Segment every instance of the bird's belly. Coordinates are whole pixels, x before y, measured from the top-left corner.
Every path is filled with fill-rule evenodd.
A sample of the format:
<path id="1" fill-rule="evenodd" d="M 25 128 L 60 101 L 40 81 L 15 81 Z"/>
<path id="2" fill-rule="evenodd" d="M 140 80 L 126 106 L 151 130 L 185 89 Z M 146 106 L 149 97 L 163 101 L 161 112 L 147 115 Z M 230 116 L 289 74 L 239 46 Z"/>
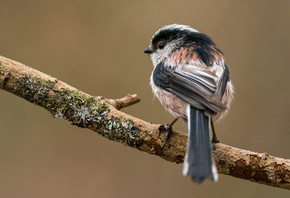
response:
<path id="1" fill-rule="evenodd" d="M 187 119 L 187 115 L 186 110 L 188 104 L 173 94 L 158 87 L 153 84 L 152 83 L 152 88 L 154 93 L 166 110 L 171 113 L 174 117 L 178 117 L 180 118 Z"/>

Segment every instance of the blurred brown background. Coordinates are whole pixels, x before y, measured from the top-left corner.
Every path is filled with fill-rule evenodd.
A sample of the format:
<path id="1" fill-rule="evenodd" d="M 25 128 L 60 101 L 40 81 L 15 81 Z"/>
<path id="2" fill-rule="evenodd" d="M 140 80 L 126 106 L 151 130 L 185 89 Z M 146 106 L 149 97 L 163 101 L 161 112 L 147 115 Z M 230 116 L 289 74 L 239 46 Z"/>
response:
<path id="1" fill-rule="evenodd" d="M 165 112 L 157 100 L 153 101 L 149 81 L 152 65 L 148 56 L 143 53 L 153 33 L 164 25 L 174 23 L 188 24 L 211 36 L 225 54 L 236 91 L 235 99 L 230 113 L 217 127 L 219 139 L 226 144 L 259 152 L 266 152 L 275 156 L 290 158 L 289 145 L 290 112 L 289 19 L 290 1 L 225 1 L 141 1 L 74 1 L 44 1 L 28 0 L 22 1 L 0 0 L 0 55 L 16 60 L 57 78 L 92 95 L 102 95 L 109 98 L 119 98 L 131 93 L 136 93 L 143 101 L 123 110 L 132 115 L 154 123 L 165 123 L 172 120 L 172 116 Z M 173 164 L 156 157 L 105 139 L 91 131 L 75 127 L 60 119 L 53 119 L 49 113 L 34 105 L 0 89 L 0 137 L 0 198 L 20 198 L 81 197 L 165 197 L 169 198 L 182 197 L 237 197 L 289 197 L 288 191 L 257 184 L 227 176 L 221 175 L 218 183 L 207 182 L 198 186 L 182 176 L 182 165 Z M 186 125 L 180 121 L 174 128 L 186 132 Z"/>

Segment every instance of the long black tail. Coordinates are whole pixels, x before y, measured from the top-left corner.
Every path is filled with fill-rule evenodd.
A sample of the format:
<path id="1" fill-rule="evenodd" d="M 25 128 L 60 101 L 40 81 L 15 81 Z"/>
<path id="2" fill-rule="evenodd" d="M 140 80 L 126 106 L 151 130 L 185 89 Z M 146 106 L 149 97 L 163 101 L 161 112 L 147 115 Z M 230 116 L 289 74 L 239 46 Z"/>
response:
<path id="1" fill-rule="evenodd" d="M 209 177 L 211 180 L 216 181 L 218 180 L 218 176 L 216 167 L 214 163 L 212 155 L 212 151 L 210 139 L 209 124 L 209 117 L 204 114 L 202 110 L 197 109 L 191 106 L 189 106 L 187 110 L 189 135 L 188 138 L 188 145 L 186 155 L 184 160 L 184 164 L 183 173 L 186 176 L 190 176 L 194 182 L 201 183 L 207 178 Z"/>

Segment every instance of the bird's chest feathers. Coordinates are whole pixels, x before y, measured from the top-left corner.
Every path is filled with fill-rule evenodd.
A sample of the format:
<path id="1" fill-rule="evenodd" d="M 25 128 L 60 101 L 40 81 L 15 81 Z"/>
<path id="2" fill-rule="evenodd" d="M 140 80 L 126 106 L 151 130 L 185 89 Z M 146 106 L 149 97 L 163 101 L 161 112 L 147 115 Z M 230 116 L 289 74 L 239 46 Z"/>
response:
<path id="1" fill-rule="evenodd" d="M 151 82 L 150 82 L 153 92 L 160 102 L 168 112 L 170 112 L 173 116 L 178 117 L 185 118 L 186 120 L 186 111 L 187 103 L 182 100 L 173 94 L 155 85 L 153 81 L 153 73 L 151 76 Z"/>

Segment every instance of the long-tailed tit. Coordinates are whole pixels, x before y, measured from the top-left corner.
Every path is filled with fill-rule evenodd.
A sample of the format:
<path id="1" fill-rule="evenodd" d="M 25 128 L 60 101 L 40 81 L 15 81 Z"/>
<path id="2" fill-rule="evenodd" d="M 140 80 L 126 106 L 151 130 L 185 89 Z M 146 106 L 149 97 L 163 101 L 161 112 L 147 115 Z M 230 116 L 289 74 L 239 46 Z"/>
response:
<path id="1" fill-rule="evenodd" d="M 210 37 L 189 26 L 176 24 L 172 24 L 163 27 L 154 34 L 148 47 L 144 52 L 150 55 L 153 63 L 154 69 L 152 73 L 150 83 L 154 93 L 163 105 L 176 119 L 170 124 L 165 125 L 167 130 L 164 145 L 165 145 L 170 133 L 172 125 L 180 118 L 188 122 L 188 143 L 187 150 L 184 161 L 183 174 L 191 177 L 194 182 L 201 183 L 208 177 L 214 181 L 218 180 L 217 170 L 212 155 L 212 148 L 210 140 L 210 134 L 209 125 L 212 124 L 213 134 L 212 143 L 217 143 L 218 141 L 214 132 L 212 118 L 221 119 L 228 111 L 233 95 L 234 90 L 229 77 L 229 71 L 224 60 L 223 54 Z"/>

